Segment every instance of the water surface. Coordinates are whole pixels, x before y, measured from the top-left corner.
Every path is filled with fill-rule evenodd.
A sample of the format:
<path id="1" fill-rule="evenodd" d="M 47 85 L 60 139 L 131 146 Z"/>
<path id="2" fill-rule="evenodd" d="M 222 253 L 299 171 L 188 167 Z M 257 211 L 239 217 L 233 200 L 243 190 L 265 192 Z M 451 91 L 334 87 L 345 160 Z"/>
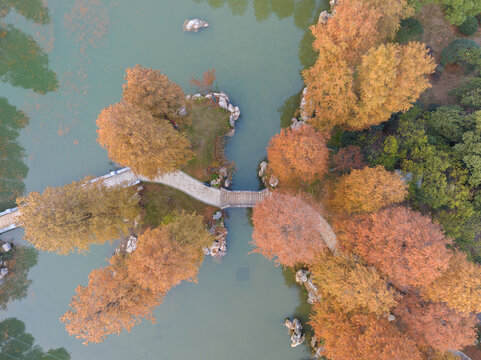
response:
<path id="1" fill-rule="evenodd" d="M 236 163 L 235 189 L 255 190 L 258 186 L 255 172 L 258 161 L 265 155 L 265 148 L 271 136 L 279 131 L 281 115 L 288 120 L 296 103 L 292 99 L 302 88 L 300 69 L 310 61 L 309 41 L 305 41 L 305 30 L 324 3 L 313 0 L 209 0 L 203 1 L 181 0 L 48 0 L 50 23 L 34 22 L 13 11 L 3 20 L 34 39 L 48 57 L 48 62 L 35 88 L 3 80 L 0 90 L 12 105 L 25 112 L 30 119 L 29 125 L 20 133 L 19 142 L 27 156 L 25 162 L 29 169 L 25 182 L 26 191 L 41 191 L 47 186 L 62 185 L 89 174 L 100 175 L 114 168 L 104 150 L 97 146 L 95 120 L 101 109 L 120 100 L 124 69 L 137 64 L 160 69 L 188 92 L 191 75 L 198 77 L 207 69 L 215 68 L 218 88 L 229 94 L 234 104 L 240 106 L 242 115 L 234 137 L 227 147 L 227 156 Z M 84 346 L 76 339 L 67 335 L 59 319 L 66 310 L 77 285 L 87 283 L 89 271 L 106 265 L 113 250 L 110 245 L 93 248 L 88 255 L 59 256 L 46 253 L 39 253 L 38 262 L 28 275 L 33 281 L 24 300 L 11 302 L 1 318 L 14 317 L 25 323 L 26 330 L 44 350 L 64 347 L 74 360 L 91 359 L 207 359 L 212 360 L 239 359 L 301 359 L 309 356 L 305 347 L 292 349 L 282 321 L 299 306 L 298 290 L 286 285 L 281 270 L 258 255 L 249 255 L 252 229 L 248 223 L 245 209 L 229 210 L 228 255 L 218 264 L 208 257 L 201 268 L 198 284 L 184 283 L 172 290 L 155 312 L 157 323 L 144 322 L 129 333 L 108 337 L 103 344 Z M 197 34 L 182 33 L 184 19 L 198 16 L 212 24 L 210 28 Z M 2 236 L 21 240 L 22 229 Z M 50 70 L 55 73 L 58 84 L 53 84 Z"/>

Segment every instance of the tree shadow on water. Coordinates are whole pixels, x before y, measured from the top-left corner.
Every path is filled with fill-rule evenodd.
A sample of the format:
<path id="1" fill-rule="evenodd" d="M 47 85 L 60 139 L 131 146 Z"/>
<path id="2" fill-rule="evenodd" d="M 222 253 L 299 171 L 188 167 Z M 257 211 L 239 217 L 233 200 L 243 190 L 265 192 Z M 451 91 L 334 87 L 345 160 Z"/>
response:
<path id="1" fill-rule="evenodd" d="M 50 350 L 46 352 L 38 345 L 34 344 L 35 340 L 31 334 L 26 333 L 26 328 L 24 322 L 16 318 L 8 318 L 1 322 L 0 323 L 0 360 L 9 360 L 13 359 L 24 360 L 50 360 L 54 359 L 59 360 L 69 360 L 71 357 L 65 348 L 50 349 Z"/>
<path id="2" fill-rule="evenodd" d="M 43 0 L 0 0 L 0 17 L 6 17 L 12 9 L 23 16 L 27 19 L 32 21 L 38 24 L 48 24 L 50 20 L 48 8 L 44 4 Z"/>
<path id="3" fill-rule="evenodd" d="M 285 128 L 291 125 L 291 121 L 293 117 L 297 115 L 297 112 L 301 98 L 302 90 L 288 98 L 284 103 L 278 110 L 280 117 L 280 124 L 281 128 Z"/>
<path id="4" fill-rule="evenodd" d="M 17 139 L 19 135 L 19 131 L 28 124 L 29 119 L 23 112 L 18 110 L 15 106 L 9 104 L 8 100 L 0 97 L 0 159 L 3 159 L 0 163 L 0 210 L 15 206 L 15 198 L 22 195 L 25 190 L 24 180 L 28 172 L 28 168 L 24 162 L 24 148 L 18 144 Z"/>

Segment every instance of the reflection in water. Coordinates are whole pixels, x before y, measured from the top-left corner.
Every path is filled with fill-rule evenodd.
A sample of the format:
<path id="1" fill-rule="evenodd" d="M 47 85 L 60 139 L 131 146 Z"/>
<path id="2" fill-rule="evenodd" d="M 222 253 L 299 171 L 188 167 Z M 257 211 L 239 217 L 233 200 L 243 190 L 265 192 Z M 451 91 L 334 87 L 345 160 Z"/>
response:
<path id="1" fill-rule="evenodd" d="M 291 125 L 292 119 L 296 114 L 297 109 L 298 109 L 301 98 L 301 91 L 296 94 L 288 98 L 284 103 L 278 110 L 280 116 L 281 128 L 287 127 Z"/>
<path id="2" fill-rule="evenodd" d="M 13 257 L 8 262 L 8 267 L 10 272 L 4 279 L 0 286 L 0 309 L 6 310 L 8 303 L 12 301 L 19 300 L 26 297 L 28 288 L 32 282 L 32 281 L 27 278 L 28 273 L 31 268 L 36 265 L 38 257 L 38 251 L 31 247 L 19 246 L 15 246 L 13 250 Z"/>
<path id="3" fill-rule="evenodd" d="M 321 8 L 326 9 L 328 4 L 328 0 L 253 0 L 254 13 L 257 21 L 263 21 L 269 18 L 272 12 L 280 19 L 282 19 L 294 16 L 295 25 L 300 29 L 305 29 L 315 21 L 315 14 L 319 13 Z M 224 6 L 226 2 L 231 10 L 233 15 L 244 15 L 249 5 L 249 0 L 207 0 L 207 3 L 213 8 L 220 8 Z M 192 0 L 199 3 L 205 0 Z"/>
<path id="4" fill-rule="evenodd" d="M 6 26 L 0 26 L 0 50 L 2 54 L 0 58 L 0 79 L 14 86 L 19 86 L 26 89 L 30 89 L 43 94 L 50 91 L 55 91 L 58 85 L 56 74 L 48 68 L 48 56 L 31 36 L 9 24 Z"/>
<path id="5" fill-rule="evenodd" d="M 49 13 L 47 8 L 42 0 L 0 0 L 0 17 L 5 17 L 10 11 L 12 9 L 26 18 L 38 24 L 48 24 L 50 21 Z"/>
<path id="6" fill-rule="evenodd" d="M 19 135 L 19 130 L 26 126 L 29 120 L 25 114 L 14 106 L 10 105 L 6 98 L 0 98 L 0 159 L 2 160 L 0 163 L 0 211 L 14 206 L 16 197 L 22 195 L 25 189 L 24 180 L 28 174 L 28 169 L 24 162 L 24 149 L 18 144 L 17 139 Z"/>
<path id="7" fill-rule="evenodd" d="M 15 318 L 8 318 L 0 323 L 0 360 L 9 360 L 13 359 L 22 360 L 70 360 L 70 354 L 63 348 L 51 349 L 47 352 L 44 352 L 40 346 L 33 344 L 35 340 L 32 335 L 25 332 L 25 324 L 21 321 Z"/>
<path id="8" fill-rule="evenodd" d="M 304 34 L 302 39 L 299 45 L 298 55 L 303 69 L 309 68 L 313 66 L 315 62 L 317 57 L 316 53 L 312 46 L 314 39 L 314 37 L 309 29 Z"/>

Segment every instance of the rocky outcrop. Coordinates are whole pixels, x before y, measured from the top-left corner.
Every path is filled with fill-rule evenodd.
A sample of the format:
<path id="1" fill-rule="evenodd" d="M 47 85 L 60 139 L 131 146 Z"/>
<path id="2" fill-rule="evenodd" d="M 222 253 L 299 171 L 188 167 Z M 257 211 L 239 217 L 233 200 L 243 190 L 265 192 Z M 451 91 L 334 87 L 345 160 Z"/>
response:
<path id="1" fill-rule="evenodd" d="M 12 247 L 10 243 L 5 243 L 1 244 L 0 251 L 0 280 L 3 280 L 9 273 L 9 269 L 8 267 L 11 262 L 9 259 L 11 259 L 12 255 Z"/>
<path id="2" fill-rule="evenodd" d="M 301 120 L 299 120 L 296 118 L 292 118 L 290 127 L 292 130 L 296 130 L 300 128 L 301 126 L 305 124 L 305 121 Z"/>
<path id="3" fill-rule="evenodd" d="M 303 90 L 300 105 L 299 112 L 300 110 L 300 119 L 305 122 L 306 121 L 310 118 L 306 108 L 307 102 L 306 96 L 308 92 L 308 88 L 306 86 Z"/>
<path id="4" fill-rule="evenodd" d="M 292 321 L 288 318 L 286 318 L 285 321 L 284 325 L 289 329 L 289 333 L 291 338 L 291 347 L 296 347 L 302 344 L 305 340 L 305 334 L 302 334 L 302 326 L 300 321 L 296 318 L 295 317 Z"/>
<path id="5" fill-rule="evenodd" d="M 137 237 L 133 236 L 130 236 L 127 242 L 125 250 L 127 253 L 131 253 L 136 250 L 137 246 Z"/>
<path id="6" fill-rule="evenodd" d="M 311 304 L 315 304 L 313 303 L 318 302 L 321 300 L 321 296 L 319 293 L 317 288 L 312 281 L 313 280 L 309 277 L 311 273 L 307 270 L 303 269 L 299 269 L 295 274 L 295 279 L 298 284 L 305 286 L 305 287 L 308 292 L 308 298 L 307 302 Z"/>
<path id="7" fill-rule="evenodd" d="M 188 19 L 184 22 L 183 26 L 183 30 L 186 32 L 197 32 L 202 29 L 205 28 L 209 27 L 209 25 L 206 21 L 197 18 L 193 19 Z"/>
<path id="8" fill-rule="evenodd" d="M 215 236 L 215 239 L 211 247 L 203 249 L 205 255 L 209 255 L 216 258 L 225 256 L 227 253 L 227 237 L 228 231 L 224 224 L 223 215 L 221 211 L 218 211 L 213 215 L 209 230 L 211 234 Z"/>
<path id="9" fill-rule="evenodd" d="M 192 95 L 187 95 L 187 99 L 193 98 L 196 99 L 204 98 L 212 101 L 216 103 L 221 108 L 225 110 L 230 112 L 229 123 L 232 129 L 228 136 L 234 136 L 234 131 L 235 125 L 240 117 L 241 113 L 239 107 L 232 104 L 228 95 L 223 92 L 218 93 L 216 92 L 212 92 L 204 96 L 199 93 Z"/>

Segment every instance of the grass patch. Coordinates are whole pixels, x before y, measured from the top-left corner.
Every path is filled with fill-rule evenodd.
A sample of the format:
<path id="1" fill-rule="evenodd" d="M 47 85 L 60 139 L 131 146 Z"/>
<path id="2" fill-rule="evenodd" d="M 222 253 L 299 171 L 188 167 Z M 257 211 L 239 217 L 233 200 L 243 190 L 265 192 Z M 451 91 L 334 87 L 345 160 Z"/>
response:
<path id="1" fill-rule="evenodd" d="M 209 170 L 214 167 L 219 167 L 224 166 L 225 161 L 224 154 L 225 134 L 230 130 L 229 121 L 229 117 L 230 113 L 207 100 L 193 100 L 189 110 L 192 116 L 192 124 L 184 130 L 192 145 L 192 149 L 197 156 L 182 169 L 192 176 L 202 181 L 207 181 L 211 178 Z"/>
<path id="2" fill-rule="evenodd" d="M 143 209 L 143 213 L 141 219 L 141 227 L 155 227 L 159 226 L 164 218 L 168 218 L 173 212 L 184 210 L 188 212 L 195 212 L 203 216 L 206 223 L 218 209 L 214 207 L 204 204 L 194 199 L 188 195 L 182 192 L 164 185 L 153 183 L 142 183 L 143 188 L 140 193 L 141 199 L 140 203 Z"/>

